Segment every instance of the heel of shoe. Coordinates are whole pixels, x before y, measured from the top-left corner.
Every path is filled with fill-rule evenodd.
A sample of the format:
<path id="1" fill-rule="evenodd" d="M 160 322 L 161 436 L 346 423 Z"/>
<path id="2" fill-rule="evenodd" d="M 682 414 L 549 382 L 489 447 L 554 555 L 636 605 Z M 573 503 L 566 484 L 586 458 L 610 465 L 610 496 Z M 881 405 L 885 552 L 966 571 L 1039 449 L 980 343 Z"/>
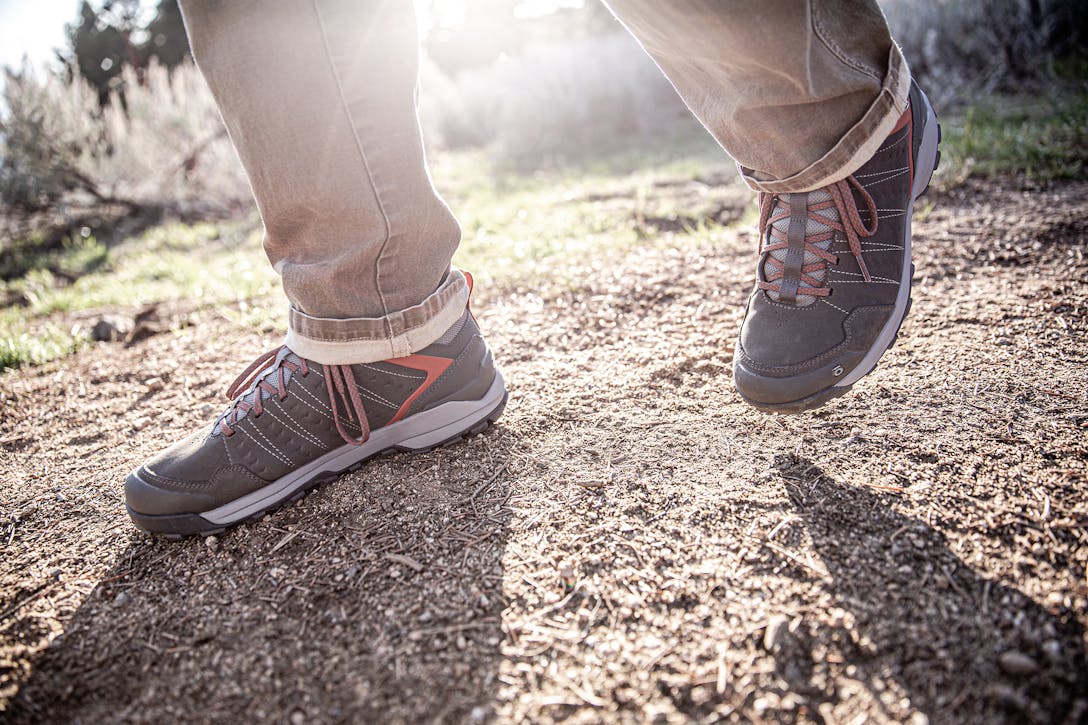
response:
<path id="1" fill-rule="evenodd" d="M 917 88 L 917 93 L 924 107 L 924 122 L 922 139 L 914 163 L 915 174 L 912 190 L 912 202 L 918 199 L 928 190 L 932 177 L 940 162 L 940 153 L 939 146 L 941 139 L 941 129 L 935 112 L 928 98 L 922 90 Z"/>
<path id="2" fill-rule="evenodd" d="M 443 403 L 413 416 L 411 422 L 420 432 L 400 440 L 395 447 L 400 450 L 419 451 L 427 450 L 456 442 L 467 436 L 481 432 L 498 419 L 504 411 L 508 396 L 502 375 L 496 370 L 495 376 L 486 394 L 474 401 L 457 400 Z"/>

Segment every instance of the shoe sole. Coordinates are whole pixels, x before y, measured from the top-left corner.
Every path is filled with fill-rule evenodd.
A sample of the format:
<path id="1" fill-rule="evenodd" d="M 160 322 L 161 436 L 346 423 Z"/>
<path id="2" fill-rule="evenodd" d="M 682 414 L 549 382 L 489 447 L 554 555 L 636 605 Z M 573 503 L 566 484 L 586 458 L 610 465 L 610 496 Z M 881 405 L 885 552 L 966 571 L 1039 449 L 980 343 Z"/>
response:
<path id="1" fill-rule="evenodd" d="M 911 214 L 907 215 L 904 248 L 904 259 L 903 272 L 895 307 L 891 316 L 882 329 L 872 347 L 855 368 L 840 381 L 832 386 L 801 399 L 784 403 L 772 404 L 755 401 L 738 392 L 745 402 L 761 411 L 780 413 L 799 413 L 811 410 L 847 393 L 856 382 L 873 370 L 884 353 L 893 346 L 912 303 L 911 286 L 915 268 L 911 259 L 911 226 L 914 203 L 928 190 L 934 171 L 939 167 L 941 130 L 934 111 L 927 96 L 919 89 L 921 97 L 925 104 L 926 120 L 915 166 L 916 171 L 923 170 L 915 177 L 912 189 Z"/>
<path id="2" fill-rule="evenodd" d="M 135 525 L 141 530 L 170 539 L 177 539 L 197 535 L 205 536 L 218 534 L 235 525 L 257 520 L 284 504 L 299 500 L 318 485 L 334 480 L 344 473 L 356 470 L 375 457 L 398 452 L 422 452 L 453 444 L 483 431 L 501 416 L 508 398 L 502 376 L 497 371 L 495 380 L 484 397 L 477 401 L 452 401 L 413 415 L 401 421 L 374 431 L 365 443 L 359 446 L 345 445 L 330 452 L 271 483 L 234 501 L 204 512 L 163 515 L 142 514 L 125 505 Z M 129 477 L 142 481 L 135 470 Z"/>

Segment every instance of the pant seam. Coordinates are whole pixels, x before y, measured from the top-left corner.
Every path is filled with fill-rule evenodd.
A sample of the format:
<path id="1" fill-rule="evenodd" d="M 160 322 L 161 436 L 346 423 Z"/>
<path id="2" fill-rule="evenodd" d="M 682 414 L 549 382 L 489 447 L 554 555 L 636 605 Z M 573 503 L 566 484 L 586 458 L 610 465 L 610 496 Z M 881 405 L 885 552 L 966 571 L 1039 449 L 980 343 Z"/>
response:
<path id="1" fill-rule="evenodd" d="M 390 314 L 380 283 L 380 263 L 386 247 L 392 236 L 391 222 L 369 164 L 365 149 L 354 120 L 351 115 L 328 40 L 324 22 L 316 0 L 310 0 L 317 22 L 328 65 L 337 89 L 343 111 L 354 140 L 370 186 L 374 194 L 378 209 L 381 214 L 385 228 L 385 234 L 376 259 L 374 277 L 375 285 L 386 322 L 388 336 L 393 338 L 393 331 L 388 319 Z"/>
<path id="2" fill-rule="evenodd" d="M 810 17 L 813 31 L 816 36 L 827 49 L 833 55 L 843 64 L 879 81 L 883 80 L 878 73 L 851 59 L 835 42 L 825 35 L 825 25 L 820 21 L 819 0 L 812 0 Z"/>

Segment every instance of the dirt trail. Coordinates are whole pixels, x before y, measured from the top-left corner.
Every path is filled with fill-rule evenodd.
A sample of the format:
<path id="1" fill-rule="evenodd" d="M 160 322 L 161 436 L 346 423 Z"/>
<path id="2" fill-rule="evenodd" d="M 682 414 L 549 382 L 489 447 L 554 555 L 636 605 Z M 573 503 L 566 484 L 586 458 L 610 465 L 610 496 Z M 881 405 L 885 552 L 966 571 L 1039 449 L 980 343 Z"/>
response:
<path id="1" fill-rule="evenodd" d="M 165 543 L 137 535 L 122 512 L 122 475 L 140 460 L 210 416 L 228 379 L 274 340 L 211 321 L 126 348 L 102 345 L 55 365 L 0 375 L 0 525 L 0 718 L 86 721 L 259 718 L 280 721 L 681 721 L 690 719 L 763 721 L 1076 722 L 1088 717 L 1088 480 L 1088 183 L 1029 193 L 980 183 L 936 200 L 938 209 L 916 225 L 915 303 L 896 347 L 855 391 L 812 417 L 767 417 L 740 404 L 729 383 L 731 349 L 750 281 L 754 238 L 724 230 L 715 245 L 680 251 L 643 250 L 578 271 L 574 290 L 482 289 L 475 306 L 511 387 L 511 402 L 500 425 L 463 444 L 427 454 L 386 458 L 319 490 L 297 504 L 215 540 Z"/>

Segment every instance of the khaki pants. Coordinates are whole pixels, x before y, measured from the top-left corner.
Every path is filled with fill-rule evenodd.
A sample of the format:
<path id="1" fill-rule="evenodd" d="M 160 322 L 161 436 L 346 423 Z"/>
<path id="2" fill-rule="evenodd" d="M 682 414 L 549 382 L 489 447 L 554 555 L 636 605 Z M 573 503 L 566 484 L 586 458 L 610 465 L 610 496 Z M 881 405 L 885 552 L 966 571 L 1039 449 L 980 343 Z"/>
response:
<path id="1" fill-rule="evenodd" d="M 181 0 L 193 53 L 216 99 L 254 191 L 265 227 L 265 248 L 291 303 L 287 344 L 300 355 L 326 365 L 367 362 L 411 354 L 433 342 L 462 314 L 469 294 L 464 276 L 449 263 L 461 237 L 459 225 L 430 182 L 414 103 L 419 49 L 411 0 Z M 910 74 L 874 0 L 608 0 L 612 11 L 660 66 L 695 115 L 734 158 L 752 188 L 778 192 L 811 190 L 851 174 L 874 153 L 906 106 Z"/>

